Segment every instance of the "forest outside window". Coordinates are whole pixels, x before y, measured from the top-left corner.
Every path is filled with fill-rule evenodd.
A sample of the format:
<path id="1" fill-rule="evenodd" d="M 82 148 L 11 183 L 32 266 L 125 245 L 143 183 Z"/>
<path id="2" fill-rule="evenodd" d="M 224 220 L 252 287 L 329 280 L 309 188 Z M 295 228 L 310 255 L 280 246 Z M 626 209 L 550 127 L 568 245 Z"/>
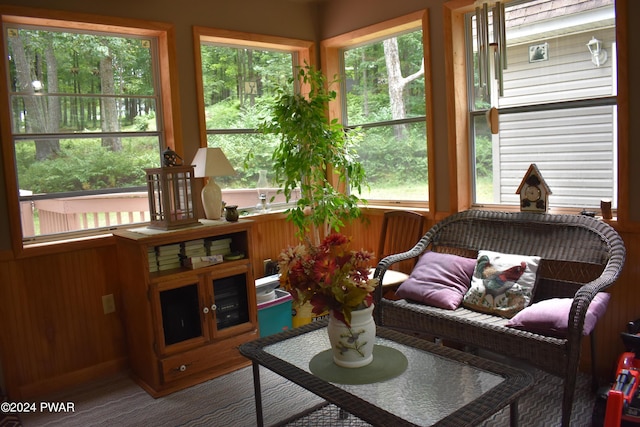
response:
<path id="1" fill-rule="evenodd" d="M 423 32 L 418 21 L 416 27 L 354 46 L 345 47 L 341 52 L 343 96 L 343 122 L 346 127 L 361 127 L 365 134 L 356 150 L 365 168 L 370 189 L 363 189 L 362 196 L 372 204 L 421 204 L 425 206 L 428 199 L 428 176 L 425 93 L 425 80 L 423 50 Z"/>
<path id="2" fill-rule="evenodd" d="M 474 201 L 476 205 L 519 204 L 519 198 L 516 191 L 530 164 L 535 163 L 552 191 L 549 201 L 551 209 L 575 208 L 593 210 L 599 207 L 602 199 L 612 199 L 614 210 L 617 205 L 617 161 L 616 38 L 614 0 L 558 1 L 527 0 L 507 2 L 505 7 L 506 67 L 502 70 L 493 63 L 493 50 L 489 55 L 489 67 L 483 68 L 478 53 L 477 13 L 471 12 L 466 15 L 467 63 L 474 66 L 467 69 L 470 105 L 470 131 Z M 491 106 L 499 110 L 499 132 L 492 134 L 485 116 Z M 493 15 L 489 12 L 489 41 L 493 40 Z M 599 50 L 595 55 L 589 45 L 594 40 L 598 41 Z M 496 76 L 502 72 L 502 95 L 499 81 Z M 488 72 L 488 79 L 480 78 L 485 68 Z"/>
<path id="3" fill-rule="evenodd" d="M 159 82 L 158 38 L 146 30 L 127 29 L 95 24 L 95 31 L 87 31 L 93 25 L 73 23 L 54 27 L 43 25 L 46 21 L 23 19 L 18 23 L 5 20 L 3 28 L 7 54 L 6 64 L 16 176 L 19 195 L 23 240 L 35 241 L 58 236 L 110 228 L 115 226 L 148 221 L 148 206 L 144 169 L 160 166 L 160 153 L 165 147 Z"/>
<path id="4" fill-rule="evenodd" d="M 282 205 L 285 201 L 273 182 L 272 154 L 279 141 L 276 135 L 264 134 L 257 130 L 259 123 L 265 118 L 268 107 L 278 88 L 290 85 L 294 91 L 292 80 L 295 67 L 309 60 L 310 42 L 241 33 L 196 27 L 195 32 L 199 45 L 197 55 L 200 61 L 197 67 L 201 74 L 198 84 L 203 129 L 208 147 L 220 147 L 236 171 L 234 176 L 217 177 L 216 181 L 222 189 L 223 200 L 226 204 L 237 205 L 241 213 L 272 211 Z M 253 155 L 251 161 L 246 162 L 248 153 Z"/>

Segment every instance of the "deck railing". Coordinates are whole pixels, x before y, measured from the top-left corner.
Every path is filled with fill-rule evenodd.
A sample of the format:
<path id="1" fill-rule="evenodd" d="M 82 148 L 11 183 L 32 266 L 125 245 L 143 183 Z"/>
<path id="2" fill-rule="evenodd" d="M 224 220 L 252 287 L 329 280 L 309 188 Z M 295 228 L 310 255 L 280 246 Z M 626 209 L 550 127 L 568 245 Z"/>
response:
<path id="1" fill-rule="evenodd" d="M 20 201 L 23 236 L 27 238 L 35 236 L 138 223 L 143 223 L 149 221 L 149 205 L 146 191 L 140 192 L 118 193 L 80 196 L 25 200 Z M 256 189 L 231 189 L 222 191 L 224 200 L 228 204 L 237 205 L 241 208 L 254 208 L 259 201 Z M 268 190 L 269 197 L 276 194 L 274 203 L 284 203 L 284 195 L 276 195 L 277 188 Z"/>

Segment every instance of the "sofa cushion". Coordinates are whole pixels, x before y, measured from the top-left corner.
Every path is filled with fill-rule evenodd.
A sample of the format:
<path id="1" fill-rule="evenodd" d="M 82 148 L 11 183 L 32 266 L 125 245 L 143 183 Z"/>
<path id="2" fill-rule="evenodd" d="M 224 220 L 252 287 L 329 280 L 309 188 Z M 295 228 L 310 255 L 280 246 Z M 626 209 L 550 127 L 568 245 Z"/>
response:
<path id="1" fill-rule="evenodd" d="M 463 304 L 466 308 L 510 318 L 530 304 L 537 281 L 537 271 L 540 261 L 540 257 L 511 254 L 482 250 L 478 252 L 477 261 L 471 282 L 471 286 L 463 298 Z"/>
<path id="2" fill-rule="evenodd" d="M 566 338 L 568 329 L 568 319 L 569 313 L 573 299 L 569 298 L 554 298 L 535 303 L 524 309 L 507 322 L 507 326 L 552 337 Z M 583 335 L 589 335 L 593 330 L 599 318 L 605 313 L 610 297 L 609 293 L 599 292 L 594 298 L 588 308 L 585 318 L 583 331 Z"/>
<path id="3" fill-rule="evenodd" d="M 441 308 L 453 310 L 459 306 L 469 286 L 476 261 L 472 259 L 450 254 L 427 251 L 420 257 L 408 279 L 401 284 L 396 292 L 396 296 L 420 302 L 429 305 Z"/>

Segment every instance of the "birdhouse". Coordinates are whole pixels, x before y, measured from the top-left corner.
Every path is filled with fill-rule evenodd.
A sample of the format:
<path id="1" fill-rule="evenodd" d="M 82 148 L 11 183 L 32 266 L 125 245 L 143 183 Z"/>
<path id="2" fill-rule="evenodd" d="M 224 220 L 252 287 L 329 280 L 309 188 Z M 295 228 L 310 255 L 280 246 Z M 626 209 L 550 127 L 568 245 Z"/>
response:
<path id="1" fill-rule="evenodd" d="M 537 164 L 531 164 L 515 193 L 520 195 L 520 211 L 544 213 L 547 211 L 548 203 L 548 196 L 552 193 L 545 181 L 536 165 Z"/>

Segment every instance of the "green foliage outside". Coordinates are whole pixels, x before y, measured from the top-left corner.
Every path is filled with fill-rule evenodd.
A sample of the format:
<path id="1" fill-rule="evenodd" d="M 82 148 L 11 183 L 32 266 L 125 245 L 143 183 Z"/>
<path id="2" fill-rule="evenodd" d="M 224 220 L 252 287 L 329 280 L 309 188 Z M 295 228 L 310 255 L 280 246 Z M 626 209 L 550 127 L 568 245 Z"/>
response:
<path id="1" fill-rule="evenodd" d="M 20 189 L 31 191 L 35 194 L 95 190 L 146 186 L 145 168 L 151 168 L 160 166 L 160 157 L 158 151 L 159 143 L 157 138 L 149 136 L 141 137 L 122 137 L 122 151 L 114 151 L 102 145 L 101 138 L 91 138 L 89 133 L 86 138 L 60 139 L 60 151 L 50 158 L 38 161 L 35 157 L 35 142 L 27 140 L 18 142 L 15 146 L 16 162 Z M 138 130 L 156 126 L 153 114 L 145 117 L 139 116 L 131 130 Z"/>
<path id="2" fill-rule="evenodd" d="M 16 156 L 20 188 L 38 193 L 49 193 L 135 186 L 145 186 L 143 168 L 158 166 L 160 145 L 156 137 L 121 137 L 122 151 L 104 147 L 100 138 L 92 138 L 89 132 L 102 130 L 95 97 L 73 98 L 74 94 L 101 94 L 99 68 L 101 58 L 110 53 L 113 57 L 116 95 L 133 94 L 147 95 L 153 94 L 149 52 L 138 39 L 104 37 L 82 34 L 20 30 L 26 56 L 44 58 L 46 50 L 53 48 L 56 53 L 56 64 L 40 64 L 40 79 L 46 86 L 46 74 L 56 71 L 59 91 L 70 96 L 60 97 L 61 118 L 59 130 L 72 131 L 84 129 L 85 138 L 54 139 L 60 146 L 48 159 L 36 160 L 36 144 L 30 140 L 16 140 Z M 278 89 L 291 78 L 291 55 L 286 53 L 217 46 L 202 44 L 202 53 L 207 129 L 245 131 L 208 135 L 209 145 L 221 147 L 235 168 L 238 175 L 217 179 L 226 188 L 254 188 L 259 170 L 266 169 L 271 183 L 274 178 L 271 156 L 278 143 L 277 136 L 261 134 L 256 130 L 267 115 L 267 106 Z M 399 194 L 398 188 L 418 188 L 423 200 L 426 196 L 427 167 L 425 127 L 423 122 L 402 125 L 400 130 L 387 126 L 366 129 L 356 148 L 357 155 L 365 167 L 374 194 Z M 347 75 L 349 124 L 381 122 L 391 118 L 384 56 L 381 41 L 346 53 L 346 60 L 353 73 Z M 142 103 L 129 98 L 121 98 L 122 113 L 119 118 L 119 131 L 156 131 L 155 106 L 148 99 Z M 422 53 L 420 31 L 398 37 L 403 75 L 417 71 Z M 407 86 L 403 100 L 408 118 L 424 115 L 424 79 L 418 79 Z M 21 133 L 27 125 L 20 114 L 24 107 L 15 97 L 14 113 Z M 249 153 L 254 156 L 246 170 L 242 164 Z M 12 75 L 17 75 L 18 71 L 12 62 Z"/>
<path id="3" fill-rule="evenodd" d="M 493 177 L 492 163 L 492 142 L 490 137 L 482 136 L 478 136 L 475 141 L 475 153 L 476 177 L 489 178 Z"/>
<path id="4" fill-rule="evenodd" d="M 270 182 L 274 177 L 271 156 L 278 143 L 277 136 L 260 133 L 257 129 L 268 113 L 267 108 L 280 86 L 285 85 L 292 76 L 292 57 L 291 53 L 201 43 L 201 50 L 206 128 L 216 132 L 207 136 L 208 146 L 221 148 L 237 172 L 235 176 L 215 178 L 223 188 L 255 188 L 259 170 L 267 170 Z M 253 161 L 245 167 L 245 160 L 249 154 L 253 156 Z"/>
<path id="5" fill-rule="evenodd" d="M 257 181 L 259 169 L 267 170 L 267 177 L 273 183 L 275 178 L 271 156 L 278 143 L 274 135 L 253 133 L 259 123 L 267 117 L 266 107 L 274 96 L 277 88 L 284 86 L 291 77 L 291 55 L 278 52 L 219 46 L 203 43 L 201 47 L 207 128 L 217 132 L 208 136 L 208 145 L 221 147 L 236 169 L 237 175 L 215 179 L 226 188 L 254 188 Z M 371 190 L 361 193 L 388 199 L 407 197 L 413 200 L 424 200 L 428 197 L 426 131 L 424 119 L 417 122 L 393 127 L 386 125 L 365 129 L 363 138 L 356 142 L 354 157 L 364 165 Z M 382 42 L 376 42 L 369 45 L 346 51 L 345 56 L 346 75 L 342 82 L 347 92 L 348 124 L 377 123 L 392 120 L 385 56 Z M 398 36 L 399 59 L 403 77 L 419 71 L 422 60 L 422 31 L 415 31 Z M 425 116 L 424 78 L 415 79 L 405 87 L 402 101 L 407 119 Z M 246 82 L 256 82 L 257 90 L 252 94 L 247 92 Z M 254 157 L 244 168 L 243 162 L 248 154 Z M 224 132 L 231 130 L 246 129 L 242 134 Z M 334 76 L 326 76 L 332 80 Z"/>
<path id="6" fill-rule="evenodd" d="M 423 121 L 401 126 L 404 132 L 402 138 L 397 138 L 394 134 L 394 128 L 385 126 L 367 129 L 358 149 L 358 153 L 365 168 L 370 186 L 378 190 L 389 187 L 418 185 L 427 188 L 427 170 L 426 143 L 425 125 Z M 423 193 L 421 200 L 425 199 L 427 195 Z"/>
<path id="7" fill-rule="evenodd" d="M 116 152 L 102 146 L 100 138 L 74 139 L 62 140 L 59 153 L 53 158 L 41 161 L 35 161 L 35 143 L 26 141 L 16 144 L 16 160 L 18 171 L 20 189 L 31 191 L 35 194 L 146 186 L 146 181 L 144 168 L 159 167 L 158 143 L 156 138 L 145 137 L 143 138 L 123 138 L 123 150 Z"/>
<path id="8" fill-rule="evenodd" d="M 347 97 L 347 122 L 349 126 L 369 124 L 374 126 L 365 129 L 365 136 L 356 150 L 364 166 L 371 189 L 368 193 L 370 198 L 397 200 L 426 200 L 428 196 L 428 177 L 426 129 L 424 118 L 416 122 L 399 125 L 388 125 L 389 121 L 407 118 L 421 118 L 425 116 L 425 92 L 423 75 L 411 81 L 403 88 L 401 101 L 402 117 L 392 110 L 393 102 L 390 95 L 387 62 L 391 58 L 392 62 L 398 61 L 402 76 L 405 78 L 418 72 L 422 66 L 422 31 L 413 31 L 396 37 L 399 56 L 386 58 L 383 41 L 379 41 L 345 51 L 345 61 L 346 77 L 345 86 Z"/>
<path id="9" fill-rule="evenodd" d="M 207 127 L 217 129 L 246 129 L 246 133 L 234 134 L 217 134 L 208 136 L 208 145 L 222 148 L 223 151 L 236 171 L 236 175 L 228 177 L 219 177 L 215 180 L 224 188 L 254 188 L 258 178 L 258 171 L 263 169 L 268 171 L 269 180 L 273 178 L 273 164 L 271 156 L 278 142 L 276 135 L 266 135 L 254 130 L 258 128 L 260 120 L 266 116 L 266 105 L 268 100 L 262 99 L 254 105 L 245 105 L 242 109 L 237 101 L 229 100 L 225 102 L 220 102 L 206 108 Z M 253 153 L 254 158 L 247 168 L 243 167 L 248 154 Z"/>
<path id="10" fill-rule="evenodd" d="M 18 135 L 43 134 L 50 136 L 33 139 L 14 139 L 19 188 L 36 194 L 85 191 L 146 186 L 144 168 L 159 166 L 161 145 L 158 136 L 118 136 L 120 132 L 155 132 L 157 128 L 155 112 L 155 91 L 152 54 L 152 41 L 127 36 L 123 37 L 69 30 L 39 29 L 24 27 L 8 33 L 11 102 L 14 133 Z M 93 132 L 104 132 L 108 134 L 101 137 L 94 136 Z"/>
<path id="11" fill-rule="evenodd" d="M 474 139 L 475 175 L 475 203 L 494 203 L 493 186 L 493 155 L 492 136 L 487 122 L 483 114 L 474 118 L 475 141 Z"/>

